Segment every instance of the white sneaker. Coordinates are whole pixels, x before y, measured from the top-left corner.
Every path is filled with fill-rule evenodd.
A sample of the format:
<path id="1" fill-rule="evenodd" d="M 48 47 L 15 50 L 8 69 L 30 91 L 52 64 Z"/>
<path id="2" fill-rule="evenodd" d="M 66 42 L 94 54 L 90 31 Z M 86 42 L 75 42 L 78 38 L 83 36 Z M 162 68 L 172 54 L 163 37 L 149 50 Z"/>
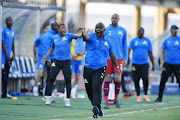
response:
<path id="1" fill-rule="evenodd" d="M 68 99 L 67 97 L 65 101 L 65 106 L 68 107 L 70 107 L 71 106 L 70 101 L 69 97 Z"/>
<path id="2" fill-rule="evenodd" d="M 45 103 L 46 105 L 50 105 L 52 101 L 52 96 L 45 96 L 46 100 L 45 98 Z"/>
<path id="3" fill-rule="evenodd" d="M 12 98 L 12 97 L 8 92 L 6 95 L 7 98 Z"/>
<path id="4" fill-rule="evenodd" d="M 33 95 L 35 96 L 39 96 L 38 91 L 38 87 L 33 87 Z"/>

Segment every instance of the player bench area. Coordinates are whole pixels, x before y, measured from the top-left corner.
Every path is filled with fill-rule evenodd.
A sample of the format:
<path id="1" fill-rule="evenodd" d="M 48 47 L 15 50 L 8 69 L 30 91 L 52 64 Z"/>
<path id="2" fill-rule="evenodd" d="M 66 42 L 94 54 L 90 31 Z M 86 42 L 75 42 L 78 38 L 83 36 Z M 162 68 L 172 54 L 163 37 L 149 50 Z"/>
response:
<path id="1" fill-rule="evenodd" d="M 12 63 L 9 74 L 8 89 L 12 92 L 21 92 L 22 87 L 25 87 L 22 89 L 28 88 L 28 93 L 30 93 L 31 87 L 31 80 L 35 78 L 35 66 L 34 61 L 32 57 L 15 57 L 15 59 Z"/>

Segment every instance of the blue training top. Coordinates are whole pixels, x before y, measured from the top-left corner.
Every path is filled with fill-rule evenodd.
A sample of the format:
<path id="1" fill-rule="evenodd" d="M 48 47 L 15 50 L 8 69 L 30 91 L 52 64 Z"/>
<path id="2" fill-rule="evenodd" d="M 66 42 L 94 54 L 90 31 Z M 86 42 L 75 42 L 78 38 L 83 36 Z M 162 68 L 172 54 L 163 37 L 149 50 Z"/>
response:
<path id="1" fill-rule="evenodd" d="M 38 56 L 43 56 L 42 52 L 42 48 L 41 39 L 44 34 L 42 34 L 35 40 L 34 45 L 36 45 L 37 46 Z"/>
<path id="2" fill-rule="evenodd" d="M 118 25 L 115 29 L 114 26 L 110 24 L 106 29 L 105 34 L 106 35 L 111 39 L 115 53 L 117 59 L 123 59 L 128 60 L 128 51 L 127 42 L 126 35 L 127 37 L 126 31 L 125 29 L 119 26 Z M 110 60 L 110 57 L 109 58 Z"/>
<path id="3" fill-rule="evenodd" d="M 148 38 L 144 37 L 143 39 L 139 39 L 139 37 L 137 37 L 131 40 L 129 45 L 129 49 L 133 49 L 132 62 L 132 63 L 137 64 L 144 64 L 148 63 L 149 50 L 150 51 L 152 51 L 152 44 L 150 40 Z"/>
<path id="4" fill-rule="evenodd" d="M 12 44 L 15 39 L 15 33 L 14 29 L 11 28 L 10 30 L 8 27 L 4 27 L 2 31 L 2 40 L 4 40 L 4 44 L 8 53 L 8 54 L 11 58 Z M 2 52 L 4 52 L 3 49 Z"/>
<path id="5" fill-rule="evenodd" d="M 170 64 L 180 64 L 180 37 L 178 36 L 177 36 L 174 38 L 171 36 L 166 39 L 165 40 L 163 43 L 162 48 L 164 50 L 166 50 L 166 55 L 164 61 Z"/>
<path id="6" fill-rule="evenodd" d="M 56 59 L 61 61 L 70 60 L 71 58 L 71 52 L 70 54 L 71 42 L 73 38 L 74 40 L 74 34 L 70 33 L 66 33 L 68 34 L 64 34 L 66 35 L 62 37 L 59 35 L 54 36 L 53 45 L 55 47 L 54 54 L 55 52 L 54 59 Z"/>
<path id="7" fill-rule="evenodd" d="M 89 34 L 90 39 L 87 41 L 86 42 L 85 60 L 85 67 L 94 69 L 95 70 L 100 68 L 104 66 L 107 66 L 107 59 L 110 57 L 108 56 L 114 53 L 112 45 L 112 42 L 109 37 L 106 36 L 102 39 L 98 38 L 95 33 L 90 33 L 92 34 Z"/>
<path id="8" fill-rule="evenodd" d="M 52 28 L 44 34 L 41 39 L 42 49 L 43 58 L 45 55 L 46 57 L 46 55 L 51 47 L 52 47 L 53 41 L 53 37 L 59 33 L 56 33 Z M 54 59 L 54 51 L 47 59 L 47 61 Z"/>
<path id="9" fill-rule="evenodd" d="M 9 56 L 10 57 L 11 57 L 12 45 L 12 44 L 15 39 L 15 33 L 14 29 L 11 28 L 10 30 L 8 27 L 4 27 L 2 30 L 2 39 L 4 42 L 5 47 L 7 52 Z M 5 69 L 6 59 L 6 55 L 3 50 L 2 48 L 2 59 L 1 57 L 2 62 L 1 69 L 5 70 L 3 69 Z"/>

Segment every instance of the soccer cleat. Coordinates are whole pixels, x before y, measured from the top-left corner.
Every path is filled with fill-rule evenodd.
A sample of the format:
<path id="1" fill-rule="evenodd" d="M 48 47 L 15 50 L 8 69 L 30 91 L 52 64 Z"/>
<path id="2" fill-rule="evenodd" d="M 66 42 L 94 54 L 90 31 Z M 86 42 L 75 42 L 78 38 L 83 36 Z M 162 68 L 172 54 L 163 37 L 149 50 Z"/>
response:
<path id="1" fill-rule="evenodd" d="M 118 100 L 114 100 L 114 103 L 118 109 L 119 108 L 121 107 L 119 101 Z"/>
<path id="2" fill-rule="evenodd" d="M 109 104 L 107 103 L 105 103 L 104 106 L 105 109 L 109 109 Z"/>
<path id="3" fill-rule="evenodd" d="M 94 118 L 98 118 L 99 110 L 97 106 L 94 106 L 92 110 L 94 114 L 93 117 Z"/>
<path id="4" fill-rule="evenodd" d="M 159 97 L 153 102 L 162 102 L 162 98 L 159 98 Z"/>
<path id="5" fill-rule="evenodd" d="M 45 98 L 45 103 L 46 105 L 50 105 L 52 101 L 52 96 L 45 96 L 46 100 Z"/>
<path id="6" fill-rule="evenodd" d="M 134 93 L 125 92 L 124 94 L 124 98 L 127 98 L 132 96 L 136 94 Z"/>
<path id="7" fill-rule="evenodd" d="M 67 97 L 65 100 L 65 105 L 66 107 L 70 107 L 71 106 L 70 101 L 69 97 L 68 99 Z"/>
<path id="8" fill-rule="evenodd" d="M 141 101 L 141 96 L 137 96 L 137 102 L 140 103 Z"/>
<path id="9" fill-rule="evenodd" d="M 43 102 L 46 102 L 46 97 L 45 95 L 42 99 Z M 56 102 L 52 97 L 51 100 L 52 104 L 54 102 Z"/>
<path id="10" fill-rule="evenodd" d="M 144 98 L 145 101 L 147 102 L 151 102 L 151 101 L 148 96 L 149 95 L 145 95 Z"/>
<path id="11" fill-rule="evenodd" d="M 101 117 L 103 117 L 104 114 L 102 110 L 100 108 L 98 116 L 99 115 Z"/>

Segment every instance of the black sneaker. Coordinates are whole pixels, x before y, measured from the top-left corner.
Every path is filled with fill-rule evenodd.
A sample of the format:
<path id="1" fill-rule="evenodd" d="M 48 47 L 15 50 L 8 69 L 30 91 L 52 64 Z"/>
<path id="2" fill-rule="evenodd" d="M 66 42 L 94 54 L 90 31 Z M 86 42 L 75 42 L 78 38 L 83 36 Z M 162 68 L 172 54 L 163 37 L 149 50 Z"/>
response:
<path id="1" fill-rule="evenodd" d="M 7 98 L 7 96 L 3 94 L 2 93 L 1 98 Z"/>
<path id="2" fill-rule="evenodd" d="M 120 108 L 121 107 L 119 102 L 120 101 L 116 100 L 114 102 L 117 108 Z"/>
<path id="3" fill-rule="evenodd" d="M 109 109 L 109 103 L 105 103 L 104 106 L 105 109 Z"/>
<path id="4" fill-rule="evenodd" d="M 98 116 L 99 115 L 101 117 L 103 117 L 104 114 L 102 110 L 100 108 Z"/>
<path id="5" fill-rule="evenodd" d="M 92 110 L 94 114 L 93 117 L 94 118 L 98 118 L 99 110 L 97 106 L 94 106 Z"/>
<path id="6" fill-rule="evenodd" d="M 123 96 L 125 97 L 123 98 L 127 98 L 132 96 L 136 94 L 134 93 L 125 92 Z"/>
<path id="7" fill-rule="evenodd" d="M 153 102 L 162 102 L 162 98 L 159 98 L 159 97 Z"/>

